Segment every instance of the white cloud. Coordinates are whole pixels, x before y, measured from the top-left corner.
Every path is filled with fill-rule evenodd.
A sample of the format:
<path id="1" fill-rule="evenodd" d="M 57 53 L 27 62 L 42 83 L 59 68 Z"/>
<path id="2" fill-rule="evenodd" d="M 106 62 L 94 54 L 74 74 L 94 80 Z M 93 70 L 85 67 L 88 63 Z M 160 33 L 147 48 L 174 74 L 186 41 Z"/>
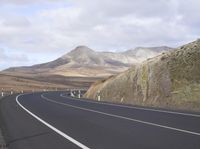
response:
<path id="1" fill-rule="evenodd" d="M 9 53 L 7 53 L 4 49 L 0 49 L 0 67 L 1 65 L 0 69 L 3 69 L 8 68 L 8 67 L 13 65 L 14 66 L 18 66 L 30 64 L 30 60 L 28 58 L 25 54 Z"/>
<path id="2" fill-rule="evenodd" d="M 5 5 L 10 4 L 24 5 L 29 4 L 42 3 L 55 2 L 64 1 L 62 0 L 1 0 L 0 3 Z"/>
<path id="3" fill-rule="evenodd" d="M 138 46 L 158 46 L 162 45 L 175 46 L 194 40 L 199 37 L 200 33 L 199 24 L 200 26 L 200 17 L 199 8 L 200 2 L 195 0 L 157 0 L 153 1 L 145 0 L 103 0 L 99 1 L 95 0 L 40 0 L 2 0 L 0 3 L 0 46 L 6 47 L 11 50 L 15 49 L 26 55 L 36 55 L 39 53 L 46 56 L 47 59 L 55 58 L 67 52 L 76 46 L 80 45 L 87 45 L 92 48 L 100 50 L 113 50 L 113 51 L 129 49 Z"/>

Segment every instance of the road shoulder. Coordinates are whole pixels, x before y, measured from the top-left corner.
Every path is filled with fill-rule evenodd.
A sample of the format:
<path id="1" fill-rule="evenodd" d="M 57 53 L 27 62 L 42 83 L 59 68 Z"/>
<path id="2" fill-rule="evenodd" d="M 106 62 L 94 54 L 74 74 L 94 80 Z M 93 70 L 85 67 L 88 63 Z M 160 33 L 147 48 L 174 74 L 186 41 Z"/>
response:
<path id="1" fill-rule="evenodd" d="M 2 107 L 1 109 L 2 105 L 2 101 L 5 99 L 1 97 L 0 100 L 0 149 L 7 149 L 8 148 L 5 140 L 5 131 L 3 131 L 5 127 L 4 124 L 4 120 L 2 116 Z"/>

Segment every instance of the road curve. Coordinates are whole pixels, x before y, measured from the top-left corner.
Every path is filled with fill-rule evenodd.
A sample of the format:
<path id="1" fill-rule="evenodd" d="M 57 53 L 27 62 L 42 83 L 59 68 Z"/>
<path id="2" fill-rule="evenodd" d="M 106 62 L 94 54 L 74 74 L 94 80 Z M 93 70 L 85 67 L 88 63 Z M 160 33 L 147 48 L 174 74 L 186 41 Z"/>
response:
<path id="1" fill-rule="evenodd" d="M 0 110 L 1 126 L 4 132 L 6 141 L 9 149 L 56 149 L 74 149 L 78 148 L 89 149 L 170 149 L 200 149 L 200 113 L 188 113 L 177 111 L 171 111 L 159 109 L 151 109 L 143 107 L 127 106 L 117 104 L 113 104 L 82 99 L 77 99 L 68 97 L 62 92 L 47 92 L 45 93 L 35 93 L 9 96 L 1 100 L 0 105 Z"/>

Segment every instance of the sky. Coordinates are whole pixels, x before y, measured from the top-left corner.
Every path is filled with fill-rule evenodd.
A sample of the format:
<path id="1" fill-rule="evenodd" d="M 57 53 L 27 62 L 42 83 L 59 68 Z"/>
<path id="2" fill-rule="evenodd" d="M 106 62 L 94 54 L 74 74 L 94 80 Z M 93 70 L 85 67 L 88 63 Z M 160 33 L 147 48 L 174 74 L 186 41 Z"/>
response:
<path id="1" fill-rule="evenodd" d="M 164 46 L 177 47 L 181 45 L 195 40 L 200 37 L 200 12 L 199 8 L 200 4 L 200 0 L 0 0 L 0 70 L 10 67 L 17 66 L 26 66 L 51 61 L 65 54 L 80 45 L 85 45 L 97 51 L 107 51 L 120 52 L 140 46 L 150 47 L 155 46 Z"/>

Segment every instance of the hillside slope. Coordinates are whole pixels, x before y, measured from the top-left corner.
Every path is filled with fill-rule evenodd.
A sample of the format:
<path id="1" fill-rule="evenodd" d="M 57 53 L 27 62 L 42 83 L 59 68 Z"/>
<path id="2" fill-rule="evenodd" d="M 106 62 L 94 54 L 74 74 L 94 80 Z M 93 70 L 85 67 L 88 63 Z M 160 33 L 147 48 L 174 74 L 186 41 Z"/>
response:
<path id="1" fill-rule="evenodd" d="M 166 47 L 143 48 L 138 48 L 126 51 L 126 52 L 119 53 L 109 52 L 97 52 L 85 46 L 78 46 L 70 52 L 55 60 L 50 62 L 36 65 L 28 67 L 18 67 L 10 68 L 6 70 L 2 71 L 5 73 L 14 73 L 19 75 L 21 74 L 32 75 L 36 75 L 39 73 L 45 75 L 45 74 L 52 75 L 74 76 L 85 77 L 99 77 L 113 75 L 128 69 L 131 65 L 139 63 L 142 61 L 147 59 L 147 58 L 155 56 L 164 51 L 170 50 L 172 48 Z M 144 53 L 146 51 L 145 55 L 140 53 Z"/>
<path id="2" fill-rule="evenodd" d="M 137 50 L 129 50 L 132 54 L 123 53 L 101 52 L 97 52 L 85 46 L 78 46 L 77 48 L 53 61 L 28 67 L 16 67 L 7 69 L 0 73 L 0 88 L 8 90 L 12 88 L 17 91 L 19 87 L 21 91 L 22 90 L 26 90 L 30 88 L 32 90 L 37 90 L 41 88 L 49 88 L 48 86 L 52 86 L 51 88 L 71 88 L 76 87 L 83 88 L 87 88 L 94 82 L 98 80 L 114 74 L 118 74 L 120 72 L 127 70 L 131 65 L 142 61 L 141 56 L 138 60 L 136 55 L 142 51 L 146 50 L 148 56 L 153 56 L 148 53 L 152 53 L 157 54 L 161 52 L 155 48 L 148 49 L 146 48 L 141 48 Z M 158 49 L 166 50 L 163 46 Z M 153 52 L 155 49 L 156 52 Z M 143 57 L 145 59 L 147 58 Z"/>
<path id="3" fill-rule="evenodd" d="M 100 94 L 102 100 L 105 100 L 115 102 L 121 102 L 130 104 L 161 107 L 174 108 L 193 110 L 200 110 L 200 39 L 184 46 L 162 54 L 158 56 L 143 62 L 142 64 L 133 67 L 125 72 L 113 77 L 108 78 L 107 80 L 99 81 L 92 85 L 91 87 L 85 95 L 86 98 L 90 98 L 97 99 L 97 95 Z"/>

